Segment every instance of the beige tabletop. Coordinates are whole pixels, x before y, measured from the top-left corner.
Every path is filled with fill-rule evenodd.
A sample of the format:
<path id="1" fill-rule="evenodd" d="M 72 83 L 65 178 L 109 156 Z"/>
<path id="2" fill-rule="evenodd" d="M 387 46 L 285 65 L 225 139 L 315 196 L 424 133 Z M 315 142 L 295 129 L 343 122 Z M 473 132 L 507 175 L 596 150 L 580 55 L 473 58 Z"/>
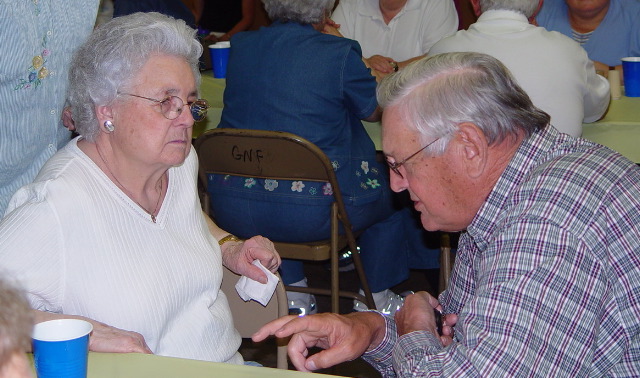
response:
<path id="1" fill-rule="evenodd" d="M 583 137 L 590 140 L 608 147 L 620 153 L 636 163 L 640 163 L 640 112 L 640 97 L 632 98 L 623 96 L 617 100 L 612 100 L 608 110 L 603 119 L 597 122 L 583 125 Z M 223 106 L 223 94 L 225 86 L 225 79 L 214 79 L 210 71 L 205 71 L 202 76 L 202 83 L 200 87 L 201 96 L 209 101 L 212 107 L 209 111 L 206 119 L 198 123 L 194 127 L 193 137 L 196 137 L 205 131 L 216 127 L 219 123 Z M 381 138 L 380 123 L 362 122 L 375 145 L 377 150 L 381 150 Z"/>
<path id="2" fill-rule="evenodd" d="M 102 353 L 89 352 L 89 357 L 87 378 L 176 378 L 180 377 L 199 378 L 211 377 L 222 378 L 252 378 L 256 377 L 267 378 L 294 378 L 333 377 L 328 375 L 302 372 L 262 367 L 257 367 L 183 359 L 135 353 L 128 354 Z"/>

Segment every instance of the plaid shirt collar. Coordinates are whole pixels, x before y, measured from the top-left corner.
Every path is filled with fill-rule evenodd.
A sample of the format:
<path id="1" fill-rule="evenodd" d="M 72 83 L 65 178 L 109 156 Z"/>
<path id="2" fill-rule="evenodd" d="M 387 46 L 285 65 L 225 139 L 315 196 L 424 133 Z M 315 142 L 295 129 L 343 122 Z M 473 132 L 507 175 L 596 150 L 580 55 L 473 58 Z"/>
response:
<path id="1" fill-rule="evenodd" d="M 536 132 L 528 138 L 524 139 L 506 168 L 467 229 L 468 237 L 471 237 L 480 250 L 486 249 L 490 237 L 496 228 L 501 226 L 501 215 L 508 213 L 510 199 L 513 193 L 538 165 L 546 161 L 550 158 L 549 154 L 558 143 L 558 138 L 565 139 L 554 127 L 548 126 Z"/>

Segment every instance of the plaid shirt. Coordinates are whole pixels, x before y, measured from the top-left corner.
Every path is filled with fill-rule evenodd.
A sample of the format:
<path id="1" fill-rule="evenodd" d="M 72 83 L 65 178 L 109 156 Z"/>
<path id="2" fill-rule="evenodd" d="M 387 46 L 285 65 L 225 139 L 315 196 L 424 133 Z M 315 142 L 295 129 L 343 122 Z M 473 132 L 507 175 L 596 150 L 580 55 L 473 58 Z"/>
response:
<path id="1" fill-rule="evenodd" d="M 581 139 L 575 139 L 549 128 L 535 134 L 523 142 L 475 217 L 461 238 L 449 289 L 439 297 L 446 313 L 458 313 L 454 343 L 445 349 L 431 333 L 420 331 L 398 337 L 393 319 L 387 318 L 387 334 L 383 343 L 364 357 L 387 377 L 400 376 L 529 376 L 552 377 L 599 376 L 640 377 L 640 167 L 606 148 Z"/>

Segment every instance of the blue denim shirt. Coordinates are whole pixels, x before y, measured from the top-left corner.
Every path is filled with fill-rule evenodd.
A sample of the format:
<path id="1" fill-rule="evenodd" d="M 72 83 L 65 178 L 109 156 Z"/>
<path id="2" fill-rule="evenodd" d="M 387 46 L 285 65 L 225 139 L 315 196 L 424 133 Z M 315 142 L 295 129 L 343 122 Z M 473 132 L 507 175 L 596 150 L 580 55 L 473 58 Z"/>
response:
<path id="1" fill-rule="evenodd" d="M 311 26 L 290 22 L 276 22 L 257 31 L 238 33 L 232 38 L 224 98 L 224 109 L 219 127 L 259 129 L 291 132 L 310 140 L 326 153 L 335 169 L 345 202 L 355 205 L 370 203 L 378 199 L 382 190 L 388 190 L 384 166 L 376 161 L 375 148 L 360 121 L 375 112 L 377 104 L 375 94 L 376 82 L 362 61 L 360 45 L 355 41 L 320 33 Z M 237 196 L 300 203 L 331 200 L 332 189 L 324 183 L 258 180 L 227 176 L 213 176 L 208 179 L 211 186 Z"/>
<path id="2" fill-rule="evenodd" d="M 45 162 L 70 140 L 70 132 L 62 125 L 61 114 L 65 101 L 69 63 L 76 48 L 84 42 L 93 29 L 99 4 L 99 0 L 38 0 L 0 1 L 0 194 L 0 219 L 13 194 L 22 186 L 31 183 Z"/>

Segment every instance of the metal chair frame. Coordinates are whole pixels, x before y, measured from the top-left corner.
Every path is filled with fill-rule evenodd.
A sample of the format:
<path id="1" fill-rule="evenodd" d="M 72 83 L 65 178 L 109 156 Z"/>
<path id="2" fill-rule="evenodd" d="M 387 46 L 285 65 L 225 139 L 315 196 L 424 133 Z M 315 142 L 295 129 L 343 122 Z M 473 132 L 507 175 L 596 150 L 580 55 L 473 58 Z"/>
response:
<path id="1" fill-rule="evenodd" d="M 322 150 L 308 140 L 291 133 L 273 131 L 242 129 L 213 129 L 202 134 L 195 142 L 195 148 L 198 153 L 200 180 L 206 191 L 208 174 L 213 173 L 265 179 L 288 180 L 302 180 L 331 183 L 334 199 L 331 205 L 331 230 L 329 239 L 302 243 L 291 243 L 272 240 L 282 258 L 318 261 L 330 259 L 331 269 L 331 290 L 313 287 L 306 288 L 286 286 L 286 290 L 331 296 L 331 311 L 339 313 L 339 297 L 347 297 L 360 300 L 373 310 L 375 306 L 359 254 L 356 247 L 356 239 L 344 204 L 339 185 L 332 164 Z M 354 292 L 340 290 L 339 285 L 338 256 L 339 251 L 348 246 L 352 252 L 354 263 L 364 295 Z M 208 193 L 205 193 L 205 212 L 209 212 Z M 343 226 L 344 234 L 339 234 L 339 224 Z"/>

